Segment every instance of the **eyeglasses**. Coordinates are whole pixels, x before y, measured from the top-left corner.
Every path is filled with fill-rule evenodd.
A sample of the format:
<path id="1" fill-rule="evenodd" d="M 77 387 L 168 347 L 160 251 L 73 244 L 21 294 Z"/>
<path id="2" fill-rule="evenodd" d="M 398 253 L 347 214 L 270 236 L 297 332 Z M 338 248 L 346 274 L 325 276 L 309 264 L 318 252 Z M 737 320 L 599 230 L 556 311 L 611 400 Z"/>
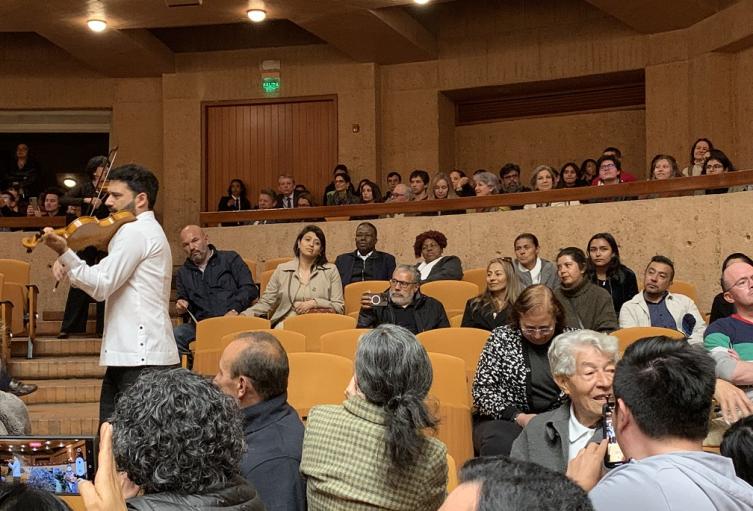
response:
<path id="1" fill-rule="evenodd" d="M 390 284 L 395 287 L 408 287 L 412 285 L 416 284 L 416 282 L 409 282 L 403 281 L 396 279 L 392 278 L 394 279 L 390 279 Z"/>
<path id="2" fill-rule="evenodd" d="M 521 332 L 527 335 L 547 335 L 553 333 L 555 329 L 554 327 L 540 327 L 536 328 L 521 328 Z"/>
<path id="3" fill-rule="evenodd" d="M 742 289 L 746 287 L 750 287 L 751 283 L 752 280 L 753 282 L 753 276 L 748 276 L 740 279 L 733 284 L 727 290 L 727 291 L 732 288 L 734 287 L 735 288 Z"/>
<path id="4" fill-rule="evenodd" d="M 719 163 L 714 163 L 716 164 L 707 164 L 706 167 L 707 170 L 711 169 L 716 170 L 720 170 L 724 169 L 724 166 L 723 165 Z"/>
<path id="5" fill-rule="evenodd" d="M 600 170 L 604 170 L 614 168 L 616 168 L 616 165 L 612 163 L 607 163 L 609 164 L 603 164 L 600 166 Z"/>

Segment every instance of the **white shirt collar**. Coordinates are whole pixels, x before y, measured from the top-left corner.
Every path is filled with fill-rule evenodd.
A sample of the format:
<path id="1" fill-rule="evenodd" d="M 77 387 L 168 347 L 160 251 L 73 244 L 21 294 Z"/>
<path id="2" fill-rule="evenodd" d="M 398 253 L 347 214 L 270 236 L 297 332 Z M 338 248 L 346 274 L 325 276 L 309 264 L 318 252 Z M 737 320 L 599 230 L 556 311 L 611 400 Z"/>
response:
<path id="1" fill-rule="evenodd" d="M 595 428 L 589 428 L 581 424 L 576 417 L 573 405 L 571 402 L 570 407 L 570 416 L 568 426 L 568 440 L 569 444 L 568 455 L 568 461 L 573 459 L 581 449 L 585 447 L 595 432 Z"/>
<path id="2" fill-rule="evenodd" d="M 427 279 L 433 268 L 444 256 L 441 256 L 429 263 L 423 261 L 419 264 L 417 268 L 420 272 L 422 281 Z"/>
<path id="3" fill-rule="evenodd" d="M 530 270 L 528 270 L 530 274 L 531 278 L 532 284 L 539 284 L 541 275 L 542 265 L 541 259 L 537 256 L 535 266 Z"/>
<path id="4" fill-rule="evenodd" d="M 374 251 L 373 250 L 371 251 L 367 254 L 365 256 L 361 254 L 357 249 L 356 251 L 356 255 L 364 261 L 372 255 Z"/>

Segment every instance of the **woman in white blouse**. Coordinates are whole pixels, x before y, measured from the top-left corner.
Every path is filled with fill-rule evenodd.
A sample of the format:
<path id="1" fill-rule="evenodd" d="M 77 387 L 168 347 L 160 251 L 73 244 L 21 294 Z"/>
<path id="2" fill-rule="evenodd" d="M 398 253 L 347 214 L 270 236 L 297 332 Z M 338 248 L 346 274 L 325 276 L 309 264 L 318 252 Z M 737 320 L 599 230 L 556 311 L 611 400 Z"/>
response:
<path id="1" fill-rule="evenodd" d="M 444 256 L 443 251 L 447 246 L 447 239 L 445 235 L 438 231 L 427 231 L 417 235 L 414 245 L 414 255 L 422 260 L 415 266 L 421 275 L 421 283 L 439 280 L 462 280 L 463 274 L 462 265 L 460 259 L 456 256 Z"/>

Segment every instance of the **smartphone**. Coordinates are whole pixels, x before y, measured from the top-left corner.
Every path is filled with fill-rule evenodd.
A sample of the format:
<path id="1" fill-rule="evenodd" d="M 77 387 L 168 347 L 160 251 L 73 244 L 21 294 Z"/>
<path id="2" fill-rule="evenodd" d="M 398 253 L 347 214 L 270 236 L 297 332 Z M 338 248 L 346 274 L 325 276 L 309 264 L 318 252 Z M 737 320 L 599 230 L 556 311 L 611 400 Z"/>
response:
<path id="1" fill-rule="evenodd" d="M 30 200 L 30 204 L 34 210 L 37 210 L 39 208 L 38 199 L 37 197 L 31 197 Z"/>
<path id="2" fill-rule="evenodd" d="M 622 452 L 616 438 L 613 420 L 616 403 L 611 395 L 606 404 L 603 405 L 603 437 L 608 440 L 608 444 L 604 462 L 606 467 L 613 468 L 626 463 L 629 461 Z"/>
<path id="3" fill-rule="evenodd" d="M 369 301 L 372 307 L 386 307 L 388 304 L 386 294 L 380 293 L 365 293 L 365 296 Z"/>
<path id="4" fill-rule="evenodd" d="M 16 437 L 0 436 L 0 481 L 11 483 L 22 482 L 33 487 L 61 495 L 79 495 L 78 484 L 79 479 L 93 480 L 96 472 L 97 449 L 96 436 L 20 436 Z"/>

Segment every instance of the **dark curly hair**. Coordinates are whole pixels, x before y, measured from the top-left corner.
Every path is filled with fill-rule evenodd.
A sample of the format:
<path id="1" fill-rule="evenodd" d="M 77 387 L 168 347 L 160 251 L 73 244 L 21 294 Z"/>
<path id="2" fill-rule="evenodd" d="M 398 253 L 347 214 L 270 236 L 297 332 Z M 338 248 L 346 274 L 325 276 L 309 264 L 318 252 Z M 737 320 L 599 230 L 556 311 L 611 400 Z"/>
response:
<path id="1" fill-rule="evenodd" d="M 113 451 L 118 468 L 126 472 L 130 480 L 141 487 L 147 493 L 174 492 L 180 494 L 200 494 L 225 487 L 233 477 L 239 474 L 239 464 L 244 446 L 242 419 L 237 404 L 206 379 L 185 369 L 177 369 L 146 371 L 118 400 L 111 421 L 113 432 Z"/>
<path id="2" fill-rule="evenodd" d="M 422 247 L 423 243 L 428 239 L 434 240 L 440 247 L 443 251 L 447 246 L 448 242 L 446 236 L 442 233 L 438 231 L 430 230 L 431 231 L 426 231 L 418 235 L 415 240 L 413 248 L 416 257 L 421 257 Z"/>

